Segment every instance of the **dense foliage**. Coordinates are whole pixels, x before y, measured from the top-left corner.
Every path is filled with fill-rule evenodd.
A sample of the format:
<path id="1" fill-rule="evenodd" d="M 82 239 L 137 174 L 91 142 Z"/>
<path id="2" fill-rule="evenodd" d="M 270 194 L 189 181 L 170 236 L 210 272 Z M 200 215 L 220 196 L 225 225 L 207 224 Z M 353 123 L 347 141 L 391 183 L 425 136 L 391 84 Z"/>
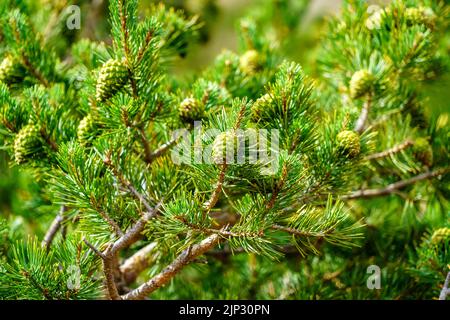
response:
<path id="1" fill-rule="evenodd" d="M 370 6 L 364 1 L 345 1 L 340 13 L 317 27 L 321 39 L 309 54 L 291 54 L 301 49 L 298 20 L 307 13 L 308 1 L 265 1 L 238 23 L 239 51 L 224 50 L 206 69 L 187 73 L 176 70 L 177 63 L 199 48 L 196 44 L 210 40 L 211 27 L 219 7 L 212 1 L 187 1 L 197 5 L 172 7 L 135 0 L 109 0 L 108 10 L 89 1 L 41 0 L 2 0 L 0 6 L 0 141 L 3 145 L 0 180 L 0 299 L 177 299 L 255 298 L 272 299 L 438 299 L 450 267 L 450 185 L 448 100 L 433 97 L 449 78 L 449 6 L 441 1 L 422 0 L 393 1 L 384 7 Z M 78 14 L 85 15 L 79 30 L 69 28 Z"/>

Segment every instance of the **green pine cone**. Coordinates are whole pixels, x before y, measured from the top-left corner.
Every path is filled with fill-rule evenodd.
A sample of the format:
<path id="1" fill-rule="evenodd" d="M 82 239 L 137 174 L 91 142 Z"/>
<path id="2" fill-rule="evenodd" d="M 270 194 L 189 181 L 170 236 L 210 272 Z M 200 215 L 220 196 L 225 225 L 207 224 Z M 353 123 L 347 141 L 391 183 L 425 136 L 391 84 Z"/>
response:
<path id="1" fill-rule="evenodd" d="M 435 230 L 431 238 L 431 243 L 435 245 L 438 245 L 445 242 L 450 240 L 450 228 L 438 228 L 440 229 Z"/>
<path id="2" fill-rule="evenodd" d="M 99 73 L 97 81 L 96 90 L 96 97 L 98 101 L 102 102 L 106 101 L 115 95 L 119 91 L 124 87 L 128 80 L 128 70 L 124 62 L 116 59 L 110 59 L 103 65 Z"/>
<path id="3" fill-rule="evenodd" d="M 3 60 L 0 65 L 0 82 L 4 82 L 6 84 L 11 84 L 19 82 L 23 79 L 23 75 L 24 71 L 22 67 L 15 59 L 8 55 Z"/>
<path id="4" fill-rule="evenodd" d="M 351 158 L 356 158 L 360 153 L 361 146 L 360 145 L 360 138 L 358 134 L 356 132 L 348 130 L 347 130 L 340 132 L 337 136 L 338 148 L 341 153 Z"/>
<path id="5" fill-rule="evenodd" d="M 423 164 L 430 167 L 432 165 L 433 161 L 433 153 L 432 148 L 427 139 L 425 138 L 420 137 L 415 140 L 413 147 L 413 153 L 415 158 Z"/>
<path id="6" fill-rule="evenodd" d="M 224 132 L 218 135 L 215 139 L 213 143 L 212 150 L 212 158 L 214 163 L 219 164 L 223 164 L 229 162 L 235 158 L 237 154 L 238 146 L 238 136 L 234 130 L 229 130 L 231 131 Z M 233 148 L 231 151 L 229 147 Z"/>
<path id="7" fill-rule="evenodd" d="M 255 101 L 251 109 L 251 119 L 253 122 L 257 122 L 264 118 L 264 115 L 271 106 L 272 99 L 270 95 L 271 94 L 266 93 Z"/>
<path id="8" fill-rule="evenodd" d="M 86 145 L 90 143 L 95 137 L 97 132 L 98 127 L 93 118 L 92 115 L 89 114 L 81 120 L 79 125 L 77 129 L 77 136 L 78 140 L 82 145 Z"/>
<path id="9" fill-rule="evenodd" d="M 436 17 L 432 9 L 427 7 L 420 7 L 416 8 L 412 7 L 411 8 L 407 8 L 405 11 L 405 18 L 408 23 L 412 25 L 423 24 L 427 26 L 431 27 L 435 24 L 434 23 Z"/>
<path id="10" fill-rule="evenodd" d="M 26 162 L 33 158 L 38 158 L 42 157 L 43 153 L 43 143 L 40 131 L 38 127 L 32 124 L 28 124 L 21 129 L 17 135 L 14 141 L 14 154 L 15 160 L 19 165 Z"/>
<path id="11" fill-rule="evenodd" d="M 256 50 L 249 50 L 243 54 L 240 58 L 240 68 L 243 73 L 248 75 L 252 75 L 256 73 L 261 70 L 263 65 L 261 56 L 260 55 Z"/>
<path id="12" fill-rule="evenodd" d="M 179 108 L 179 115 L 183 122 L 191 123 L 192 122 L 196 120 L 198 120 L 202 118 L 204 113 L 204 107 L 203 103 L 192 97 L 188 98 L 186 98 L 180 103 Z"/>
<path id="13" fill-rule="evenodd" d="M 349 89 L 350 91 L 350 97 L 353 99 L 357 99 L 362 97 L 371 91 L 373 87 L 374 83 L 374 78 L 372 74 L 366 69 L 362 69 L 354 73 L 350 81 Z"/>

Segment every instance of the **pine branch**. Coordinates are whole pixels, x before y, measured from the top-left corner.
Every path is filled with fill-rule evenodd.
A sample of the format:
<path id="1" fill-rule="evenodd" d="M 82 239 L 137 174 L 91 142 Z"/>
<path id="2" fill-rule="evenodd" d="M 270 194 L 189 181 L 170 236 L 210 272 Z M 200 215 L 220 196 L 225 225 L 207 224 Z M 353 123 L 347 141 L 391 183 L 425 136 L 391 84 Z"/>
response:
<path id="1" fill-rule="evenodd" d="M 115 267 L 117 259 L 117 253 L 113 249 L 113 245 L 110 245 L 103 254 L 104 256 L 102 260 L 103 264 L 103 271 L 105 278 L 105 285 L 106 285 L 109 297 L 112 300 L 120 300 L 121 298 L 118 291 L 117 285 L 115 279 Z"/>
<path id="2" fill-rule="evenodd" d="M 322 237 L 327 236 L 325 235 L 333 230 L 328 230 L 324 232 L 321 232 L 315 233 L 298 230 L 294 228 L 284 226 L 276 224 L 271 227 L 272 229 L 284 232 L 295 235 L 295 236 L 306 237 Z"/>
<path id="3" fill-rule="evenodd" d="M 151 41 L 152 40 L 154 31 L 153 30 L 149 30 L 146 35 L 145 39 L 144 44 L 140 49 L 137 56 L 137 63 L 140 63 L 142 60 L 146 51 L 148 48 Z"/>
<path id="4" fill-rule="evenodd" d="M 365 130 L 372 102 L 372 96 L 370 93 L 367 99 L 364 104 L 359 117 L 356 122 L 354 130 L 360 134 Z"/>
<path id="5" fill-rule="evenodd" d="M 124 261 L 122 265 L 120 266 L 120 270 L 126 283 L 126 284 L 130 284 L 134 282 L 140 273 L 146 269 L 149 265 L 152 260 L 152 256 L 156 247 L 157 243 L 156 242 L 152 242 L 139 250 L 133 255 Z"/>
<path id="6" fill-rule="evenodd" d="M 136 200 L 143 204 L 147 211 L 147 212 L 151 212 L 154 210 L 147 200 L 144 195 L 143 195 L 139 192 L 137 190 L 130 181 L 126 179 L 123 175 L 114 165 L 111 160 L 110 155 L 111 154 L 107 154 L 104 160 L 105 165 L 110 169 L 113 174 L 120 182 L 124 188 L 128 189 L 130 193 L 134 196 Z"/>
<path id="7" fill-rule="evenodd" d="M 120 237 L 123 236 L 123 232 L 120 227 L 105 211 L 100 208 L 97 208 L 96 210 L 105 221 L 109 224 L 116 235 Z"/>
<path id="8" fill-rule="evenodd" d="M 152 161 L 152 152 L 150 147 L 150 143 L 147 138 L 144 129 L 141 127 L 137 127 L 137 131 L 138 131 L 141 142 L 144 149 L 144 159 L 147 164 L 150 164 Z"/>
<path id="9" fill-rule="evenodd" d="M 445 282 L 442 289 L 440 293 L 439 300 L 446 300 L 447 295 L 450 295 L 450 291 L 449 287 L 450 283 L 450 272 L 448 272 Z"/>
<path id="10" fill-rule="evenodd" d="M 216 185 L 216 186 L 209 200 L 204 203 L 203 206 L 206 212 L 208 213 L 216 204 L 219 199 L 220 195 L 222 191 L 223 184 L 225 179 L 226 173 L 228 167 L 227 163 L 222 163 L 221 167 Z M 247 104 L 243 103 L 240 110 L 238 115 L 237 116 L 233 129 L 235 130 L 239 129 L 240 126 L 245 113 L 246 105 Z"/>
<path id="11" fill-rule="evenodd" d="M 42 241 L 42 246 L 49 250 L 55 236 L 60 229 L 65 218 L 64 219 L 64 214 L 67 210 L 67 207 L 63 205 L 60 209 L 57 215 L 50 226 L 45 235 L 43 240 Z"/>
<path id="12" fill-rule="evenodd" d="M 150 158 L 150 161 L 152 161 L 157 158 L 161 156 L 166 152 L 173 146 L 177 143 L 178 139 L 179 138 L 175 138 L 171 140 L 162 145 L 154 151 L 151 154 L 149 158 Z"/>
<path id="13" fill-rule="evenodd" d="M 387 150 L 367 156 L 365 159 L 368 160 L 372 160 L 384 158 L 400 152 L 413 145 L 415 143 L 411 140 L 407 140 L 402 143 L 395 146 Z"/>
<path id="14" fill-rule="evenodd" d="M 47 89 L 50 85 L 48 81 L 32 63 L 27 55 L 26 55 L 24 47 L 21 47 L 20 52 L 21 59 L 23 64 L 25 67 L 30 73 L 32 75 L 41 83 L 44 85 Z M 19 34 L 17 22 L 14 18 L 14 28 L 13 33 L 17 44 L 23 43 L 27 42 L 25 40 L 21 39 L 20 32 Z"/>
<path id="15" fill-rule="evenodd" d="M 221 238 L 218 234 L 213 234 L 202 241 L 186 249 L 169 265 L 162 271 L 151 279 L 132 291 L 126 294 L 121 296 L 122 299 L 127 300 L 136 300 L 143 299 L 148 295 L 167 283 L 188 264 L 198 257 L 219 244 Z"/>
<path id="16" fill-rule="evenodd" d="M 228 167 L 226 163 L 225 163 L 223 164 L 222 164 L 218 179 L 216 185 L 216 186 L 209 200 L 204 203 L 203 206 L 206 212 L 209 212 L 216 204 L 219 199 L 220 195 L 221 194 L 227 168 Z"/>
<path id="17" fill-rule="evenodd" d="M 98 256 L 102 259 L 106 259 L 106 256 L 100 251 L 92 244 L 85 238 L 83 238 L 83 242 Z"/>
<path id="18" fill-rule="evenodd" d="M 279 193 L 282 189 L 286 181 L 287 174 L 288 172 L 286 164 L 287 163 L 283 164 L 282 173 L 282 175 L 274 190 L 270 199 L 266 206 L 266 209 L 269 210 L 273 208 L 275 204 L 276 198 L 277 198 Z"/>
<path id="19" fill-rule="evenodd" d="M 449 168 L 442 168 L 420 174 L 412 178 L 396 182 L 391 184 L 384 188 L 376 189 L 365 189 L 353 192 L 352 194 L 342 196 L 341 199 L 346 200 L 361 198 L 368 198 L 388 195 L 394 192 L 407 186 L 423 180 L 431 179 L 449 172 Z"/>

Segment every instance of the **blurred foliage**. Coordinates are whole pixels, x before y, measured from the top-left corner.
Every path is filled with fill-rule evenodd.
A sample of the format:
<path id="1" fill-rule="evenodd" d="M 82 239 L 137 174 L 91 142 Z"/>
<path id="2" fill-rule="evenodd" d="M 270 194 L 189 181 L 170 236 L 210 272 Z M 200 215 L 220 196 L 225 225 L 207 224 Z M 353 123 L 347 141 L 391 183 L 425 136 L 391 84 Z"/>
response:
<path id="1" fill-rule="evenodd" d="M 346 250 L 324 243 L 316 243 L 322 253 L 304 257 L 296 251 L 286 253 L 285 257 L 276 263 L 264 256 L 248 254 L 225 255 L 220 251 L 210 253 L 207 266 L 199 262 L 174 278 L 170 284 L 152 294 L 154 299 L 312 299 L 433 299 L 437 297 L 446 274 L 450 270 L 449 241 L 434 245 L 430 239 L 435 229 L 450 226 L 449 185 L 424 185 L 408 193 L 401 192 L 386 197 L 351 202 L 351 212 L 355 220 L 363 219 L 366 226 L 360 247 Z M 167 62 L 174 74 L 173 87 L 182 90 L 182 84 L 193 78 L 194 73 L 204 69 L 222 49 L 244 49 L 256 44 L 246 38 L 242 28 L 254 28 L 267 36 L 267 43 L 256 43 L 259 51 L 271 53 L 274 48 L 284 56 L 302 65 L 305 72 L 316 80 L 320 71 L 319 61 L 327 58 L 318 40 L 331 31 L 326 28 L 331 18 L 320 16 L 308 17 L 310 5 L 308 0 L 271 0 L 233 1 L 235 6 L 222 1 L 206 0 L 168 0 L 165 5 L 185 10 L 187 16 L 197 15 L 201 25 L 198 30 L 199 42 L 180 51 L 179 57 Z M 41 239 L 54 216 L 55 209 L 32 170 L 20 170 L 13 165 L 6 152 L 0 151 L 0 215 L 7 223 L 9 229 L 0 230 L 0 236 L 9 240 L 0 242 L 3 254 L 14 241 L 27 239 L 29 234 Z M 450 82 L 450 74 L 442 67 L 444 76 L 427 81 L 417 89 L 425 102 L 422 116 L 429 122 L 441 122 L 441 126 L 448 126 L 450 93 L 448 89 Z M 107 7 L 105 2 L 92 8 L 89 1 L 73 1 L 79 4 L 86 15 L 86 25 L 79 33 L 69 32 L 65 34 L 67 43 L 85 37 L 110 43 Z M 381 290 L 369 290 L 366 284 L 369 265 L 378 265 L 382 269 Z M 243 95 L 240 90 L 252 98 L 258 98 L 261 88 L 273 75 L 268 73 L 262 81 L 248 85 L 256 91 L 238 88 L 230 89 L 235 97 Z M 145 15 L 153 10 L 156 1 L 140 1 L 139 13 Z M 447 26 L 441 47 L 446 48 L 446 54 L 450 54 L 450 33 Z M 56 263 L 57 258 L 39 253 L 32 257 L 48 263 Z M 61 57 L 68 57 L 64 44 L 50 37 L 46 41 L 55 41 Z M 71 298 L 94 298 L 99 293 L 94 289 Z M 42 273 L 42 277 L 51 277 L 60 282 L 66 279 L 64 274 L 49 275 Z M 25 250 L 15 253 L 18 260 L 33 254 Z M 204 84 L 195 81 L 193 93 L 202 92 Z M 63 249 L 68 252 L 79 250 L 73 242 Z M 48 0 L 49 12 L 56 6 L 60 2 Z M 92 261 L 84 261 L 86 268 L 92 268 Z M 157 271 L 150 268 L 143 278 Z M 269 67 L 279 61 L 266 61 Z M 15 296 L 11 293 L 0 296 L 6 298 Z M 38 292 L 33 294 L 33 298 L 42 298 Z M 57 290 L 50 293 L 59 298 Z M 55 17 L 55 25 L 61 22 Z M 229 58 L 225 52 L 221 58 Z M 395 180 L 389 174 L 386 179 Z M 324 92 L 324 101 L 329 96 Z M 0 295 L 3 284 L 0 280 Z"/>

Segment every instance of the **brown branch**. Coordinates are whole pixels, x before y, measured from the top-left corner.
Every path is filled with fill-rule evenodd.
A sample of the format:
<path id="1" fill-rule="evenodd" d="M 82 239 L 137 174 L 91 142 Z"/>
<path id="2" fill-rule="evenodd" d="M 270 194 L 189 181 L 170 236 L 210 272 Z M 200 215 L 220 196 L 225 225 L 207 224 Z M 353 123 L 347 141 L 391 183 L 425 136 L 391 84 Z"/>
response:
<path id="1" fill-rule="evenodd" d="M 104 253 L 104 258 L 102 259 L 103 265 L 103 271 L 105 278 L 105 283 L 108 293 L 110 299 L 115 300 L 120 300 L 121 298 L 119 294 L 115 279 L 115 262 L 117 258 L 117 253 L 113 251 L 113 246 L 109 246 Z"/>
<path id="2" fill-rule="evenodd" d="M 430 179 L 439 176 L 448 172 L 450 168 L 442 168 L 420 174 L 412 178 L 396 182 L 389 185 L 384 188 L 376 189 L 365 189 L 353 192 L 352 194 L 342 196 L 341 199 L 347 200 L 361 198 L 368 198 L 380 196 L 388 195 L 394 192 L 407 186 L 423 180 Z"/>
<path id="3" fill-rule="evenodd" d="M 219 173 L 218 180 L 215 188 L 212 194 L 210 199 L 203 204 L 203 206 L 206 212 L 209 212 L 216 204 L 219 199 L 220 195 L 222 191 L 223 184 L 225 179 L 226 173 L 228 167 L 227 163 L 223 163 L 222 165 L 221 163 L 221 169 Z M 236 130 L 239 128 L 243 118 L 244 114 L 245 114 L 246 104 L 244 103 L 241 107 L 235 123 L 233 129 Z"/>
<path id="4" fill-rule="evenodd" d="M 106 256 L 92 244 L 85 238 L 83 236 L 83 242 L 97 255 L 103 260 L 106 259 Z"/>
<path id="5" fill-rule="evenodd" d="M 56 151 L 57 153 L 58 149 L 59 149 L 57 144 L 51 138 L 47 133 L 43 127 L 40 131 L 42 137 L 45 141 L 55 153 Z"/>
<path id="6" fill-rule="evenodd" d="M 27 70 L 37 79 L 47 88 L 50 86 L 48 81 L 44 77 L 34 66 L 30 61 L 28 57 L 23 52 L 21 53 L 22 61 Z"/>
<path id="7" fill-rule="evenodd" d="M 127 300 L 134 300 L 143 299 L 148 295 L 167 283 L 188 264 L 198 257 L 219 244 L 221 238 L 218 234 L 213 234 L 202 241 L 184 250 L 174 261 L 158 274 L 151 279 L 135 289 L 126 294 L 121 296 L 122 299 Z"/>
<path id="8" fill-rule="evenodd" d="M 49 87 L 49 82 L 44 77 L 34 66 L 30 61 L 28 57 L 25 53 L 24 51 L 24 47 L 22 46 L 20 51 L 21 57 L 22 62 L 26 69 L 37 79 L 46 87 Z M 13 30 L 14 37 L 18 45 L 21 43 L 26 42 L 21 39 L 20 34 L 18 31 L 18 27 L 16 23 L 16 20 L 14 20 L 14 32 Z"/>
<path id="9" fill-rule="evenodd" d="M 400 152 L 409 147 L 413 145 L 415 143 L 411 140 L 407 140 L 402 143 L 395 146 L 387 150 L 367 156 L 365 159 L 368 160 L 373 160 L 387 157 Z"/>
<path id="10" fill-rule="evenodd" d="M 219 199 L 222 189 L 226 174 L 227 167 L 228 167 L 226 163 L 222 164 L 217 183 L 215 188 L 209 200 L 204 203 L 203 206 L 206 212 L 209 212 L 216 204 Z"/>
<path id="11" fill-rule="evenodd" d="M 175 138 L 162 145 L 152 153 L 151 152 L 150 159 L 152 161 L 162 155 L 174 145 L 175 145 L 178 140 L 179 139 Z"/>
<path id="12" fill-rule="evenodd" d="M 147 222 L 156 215 L 160 204 L 159 204 L 149 212 L 145 212 L 143 217 L 142 217 L 121 237 L 109 246 L 102 254 L 103 266 L 103 270 L 105 278 L 105 282 L 109 297 L 114 300 L 122 299 L 119 295 L 117 285 L 115 280 L 116 274 L 121 272 L 121 271 L 118 265 L 118 252 L 139 240 Z"/>
<path id="13" fill-rule="evenodd" d="M 128 285 L 134 282 L 140 273 L 148 267 L 153 259 L 153 255 L 152 255 L 157 244 L 156 242 L 152 242 L 139 250 L 134 254 L 123 262 L 124 263 L 120 266 L 120 270 L 127 285 Z"/>
<path id="14" fill-rule="evenodd" d="M 311 232 L 301 231 L 294 228 L 284 226 L 275 224 L 271 227 L 272 229 L 288 233 L 292 234 L 296 236 L 307 237 L 323 237 L 325 236 L 327 232 Z"/>
<path id="15" fill-rule="evenodd" d="M 359 117 L 355 125 L 354 129 L 357 133 L 361 134 L 365 129 L 372 102 L 372 96 L 370 93 L 367 99 L 364 104 Z"/>
<path id="16" fill-rule="evenodd" d="M 112 229 L 116 234 L 118 237 L 123 236 L 123 232 L 118 224 L 104 211 L 100 209 L 97 210 L 97 211 L 104 220 L 110 225 Z"/>
<path id="17" fill-rule="evenodd" d="M 137 127 L 137 130 L 139 134 L 140 140 L 141 138 L 141 143 L 144 149 L 144 159 L 147 164 L 150 164 L 152 161 L 152 152 L 150 146 L 150 144 L 146 136 L 144 129 L 140 128 L 142 127 Z"/>
<path id="18" fill-rule="evenodd" d="M 59 211 L 59 212 L 53 221 L 46 233 L 42 241 L 42 246 L 49 250 L 54 238 L 61 227 L 64 220 L 64 214 L 67 210 L 66 206 L 62 205 Z"/>
<path id="19" fill-rule="evenodd" d="M 277 198 L 279 193 L 283 187 L 284 186 L 287 174 L 287 168 L 286 164 L 287 163 L 283 164 L 282 173 L 282 175 L 274 190 L 270 199 L 266 206 L 267 211 L 268 210 L 272 209 L 275 204 L 276 198 Z"/>
<path id="20" fill-rule="evenodd" d="M 141 47 L 138 53 L 137 59 L 138 63 L 141 61 L 153 37 L 153 30 L 149 30 L 146 35 L 144 46 Z"/>
<path id="21" fill-rule="evenodd" d="M 449 295 L 450 293 L 449 284 L 450 286 L 450 272 L 448 272 L 447 276 L 442 289 L 440 293 L 439 300 L 446 300 L 447 295 Z"/>
<path id="22" fill-rule="evenodd" d="M 114 165 L 111 160 L 110 155 L 111 154 L 107 154 L 104 160 L 105 165 L 110 169 L 113 174 L 120 182 L 124 188 L 128 189 L 130 193 L 134 196 L 136 200 L 140 201 L 144 206 L 148 212 L 152 212 L 153 210 L 152 206 L 149 204 L 144 195 L 143 195 L 139 192 L 137 190 L 130 181 L 126 179 L 123 175 Z"/>

